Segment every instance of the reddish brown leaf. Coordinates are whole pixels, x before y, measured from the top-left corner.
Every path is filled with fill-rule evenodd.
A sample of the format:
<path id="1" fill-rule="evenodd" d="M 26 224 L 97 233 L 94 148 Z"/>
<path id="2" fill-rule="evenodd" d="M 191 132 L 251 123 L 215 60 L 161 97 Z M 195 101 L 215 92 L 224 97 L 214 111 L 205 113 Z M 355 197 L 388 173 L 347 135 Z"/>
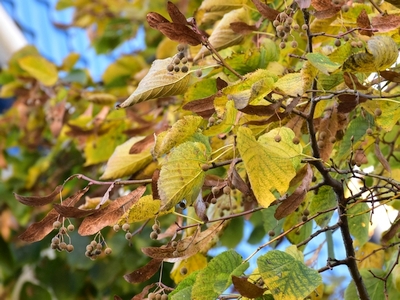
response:
<path id="1" fill-rule="evenodd" d="M 245 195 L 250 195 L 250 191 L 249 187 L 240 176 L 235 167 L 235 166 L 238 161 L 238 159 L 234 159 L 231 163 L 227 174 L 228 176 L 228 180 L 231 186 L 235 187 Z"/>
<path id="2" fill-rule="evenodd" d="M 325 161 L 329 160 L 331 154 L 333 149 L 334 143 L 330 142 L 332 138 L 335 138 L 338 127 L 338 112 L 336 106 L 332 106 L 325 109 L 324 115 L 319 125 L 318 146 L 320 150 L 320 154 L 321 158 Z"/>
<path id="3" fill-rule="evenodd" d="M 396 29 L 400 26 L 400 16 L 398 15 L 390 14 L 382 14 L 384 15 L 379 14 L 371 19 L 372 27 L 380 32 L 387 32 Z"/>
<path id="4" fill-rule="evenodd" d="M 66 206 L 58 204 L 54 204 L 54 208 L 62 217 L 73 218 L 82 218 L 92 214 L 96 211 L 98 211 L 95 209 L 88 210 L 84 210 L 71 206 Z"/>
<path id="5" fill-rule="evenodd" d="M 117 295 L 114 295 L 114 300 L 124 300 L 122 298 Z"/>
<path id="6" fill-rule="evenodd" d="M 210 118 L 215 112 L 214 101 L 215 95 L 211 95 L 211 96 L 205 98 L 192 101 L 187 103 L 182 107 L 183 109 L 191 111 L 206 119 Z"/>
<path id="7" fill-rule="evenodd" d="M 206 212 L 207 208 L 205 203 L 200 193 L 196 200 L 193 204 L 194 209 L 196 214 L 202 221 L 207 222 L 208 222 L 208 218 Z"/>
<path id="8" fill-rule="evenodd" d="M 360 83 L 357 77 L 353 74 L 348 72 L 344 72 L 343 76 L 345 84 L 351 89 L 360 90 L 367 90 L 368 88 Z"/>
<path id="9" fill-rule="evenodd" d="M 242 296 L 253 299 L 254 298 L 262 297 L 262 296 L 267 289 L 265 288 L 260 287 L 248 281 L 248 277 L 238 277 L 234 275 L 232 275 L 232 282 L 235 288 L 241 295 Z"/>
<path id="10" fill-rule="evenodd" d="M 182 24 L 174 23 L 162 23 L 158 24 L 157 29 L 170 39 L 181 43 L 186 43 L 192 46 L 195 46 L 200 44 L 202 40 L 201 36 L 200 35 L 196 33 L 187 26 Z"/>
<path id="11" fill-rule="evenodd" d="M 279 13 L 280 12 L 274 9 L 273 9 L 266 4 L 261 2 L 260 0 L 252 0 L 252 1 L 257 9 L 261 14 L 263 17 L 271 21 L 273 21 L 278 18 Z"/>
<path id="12" fill-rule="evenodd" d="M 140 153 L 145 150 L 149 148 L 154 144 L 155 140 L 154 135 L 152 134 L 145 137 L 145 138 L 140 141 L 133 144 L 131 148 L 130 149 L 129 154 L 136 154 Z"/>
<path id="13" fill-rule="evenodd" d="M 144 287 L 141 293 L 134 296 L 131 300 L 141 300 L 148 299 L 147 296 L 149 294 L 149 290 L 153 288 L 153 287 L 157 284 L 153 283 L 149 285 L 145 287 Z"/>
<path id="14" fill-rule="evenodd" d="M 310 184 L 312 179 L 313 173 L 310 165 L 307 165 L 306 173 L 301 183 L 292 194 L 288 197 L 278 206 L 274 215 L 277 220 L 279 220 L 291 214 L 298 208 L 305 198 Z"/>
<path id="15" fill-rule="evenodd" d="M 253 25 L 249 25 L 243 22 L 234 22 L 230 24 L 230 28 L 236 33 L 241 34 L 250 34 L 255 31 L 257 31 L 257 27 Z"/>
<path id="16" fill-rule="evenodd" d="M 42 240 L 46 236 L 53 230 L 53 223 L 57 220 L 59 216 L 58 212 L 54 208 L 40 221 L 34 223 L 28 227 L 26 231 L 19 236 L 20 239 L 26 242 L 30 243 Z M 61 205 L 66 206 L 72 206 L 76 204 L 79 200 L 88 190 L 90 186 L 88 186 L 82 190 L 78 191 L 77 193 L 70 197 L 64 200 Z"/>
<path id="17" fill-rule="evenodd" d="M 219 77 L 216 79 L 216 83 L 217 91 L 221 91 L 224 88 L 228 86 L 228 83 Z"/>
<path id="18" fill-rule="evenodd" d="M 151 183 L 152 189 L 152 195 L 154 200 L 160 199 L 160 197 L 158 191 L 158 182 L 160 174 L 160 170 L 158 169 L 157 169 L 153 172 L 152 179 L 152 185 Z"/>
<path id="19" fill-rule="evenodd" d="M 393 82 L 400 83 L 400 73 L 392 71 L 380 71 L 380 75 L 387 80 Z"/>
<path id="20" fill-rule="evenodd" d="M 149 26 L 155 29 L 158 29 L 158 25 L 162 23 L 170 23 L 170 21 L 165 18 L 161 15 L 155 12 L 149 12 L 146 17 L 148 22 Z"/>
<path id="21" fill-rule="evenodd" d="M 381 240 L 382 244 L 383 245 L 387 245 L 392 238 L 400 231 L 400 212 L 399 212 L 395 221 L 387 231 L 383 233 Z"/>
<path id="22" fill-rule="evenodd" d="M 361 35 L 372 36 L 373 34 L 371 30 L 362 30 L 365 29 L 371 29 L 371 24 L 367 13 L 364 8 L 357 18 L 357 27 L 364 28 L 359 31 Z"/>
<path id="23" fill-rule="evenodd" d="M 162 263 L 162 259 L 152 259 L 144 266 L 130 273 L 123 276 L 126 281 L 132 284 L 145 282 L 149 279 L 159 270 Z"/>
<path id="24" fill-rule="evenodd" d="M 353 157 L 352 162 L 354 164 L 360 166 L 360 165 L 368 163 L 368 160 L 363 149 L 361 148 L 357 149 L 356 150 Z"/>
<path id="25" fill-rule="evenodd" d="M 317 11 L 313 14 L 315 18 L 320 19 L 327 19 L 332 18 L 332 20 L 336 19 L 336 16 L 339 11 L 340 11 L 340 7 L 332 7 L 330 8 L 325 10 Z"/>
<path id="26" fill-rule="evenodd" d="M 339 102 L 339 104 L 337 108 L 339 113 L 346 113 L 350 112 L 356 108 L 358 104 L 362 103 L 367 101 L 368 99 L 363 97 L 351 94 L 343 94 L 338 96 Z"/>
<path id="27" fill-rule="evenodd" d="M 239 109 L 242 112 L 250 115 L 265 116 L 269 116 L 275 114 L 277 110 L 280 107 L 281 103 L 277 102 L 269 105 L 247 105 L 246 107 Z"/>
<path id="28" fill-rule="evenodd" d="M 56 197 L 60 195 L 60 191 L 61 192 L 63 187 L 60 185 L 58 185 L 51 194 L 44 196 L 24 196 L 14 193 L 15 198 L 20 202 L 25 205 L 32 206 L 43 206 L 50 203 L 54 201 Z"/>
<path id="29" fill-rule="evenodd" d="M 114 200 L 111 204 L 106 207 L 100 209 L 84 219 L 79 228 L 78 233 L 83 236 L 91 235 L 96 233 L 104 227 L 114 225 L 123 214 L 125 211 L 124 207 L 126 208 L 132 206 L 142 196 L 146 189 L 147 188 L 143 186 L 141 186 L 136 189 L 127 195 Z"/>
<path id="30" fill-rule="evenodd" d="M 170 16 L 172 20 L 172 22 L 187 25 L 187 21 L 186 18 L 180 11 L 172 2 L 168 1 L 167 8 L 168 13 Z"/>

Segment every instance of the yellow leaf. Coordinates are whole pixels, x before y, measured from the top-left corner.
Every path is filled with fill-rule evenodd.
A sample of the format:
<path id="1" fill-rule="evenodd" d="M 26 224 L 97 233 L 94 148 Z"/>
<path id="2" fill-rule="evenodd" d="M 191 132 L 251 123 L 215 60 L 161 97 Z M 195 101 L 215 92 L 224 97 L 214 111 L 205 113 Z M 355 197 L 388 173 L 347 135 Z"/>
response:
<path id="1" fill-rule="evenodd" d="M 137 154 L 129 154 L 130 147 L 141 140 L 145 137 L 133 137 L 126 142 L 116 148 L 114 152 L 108 161 L 104 173 L 101 177 L 101 179 L 112 179 L 119 178 L 130 175 L 142 169 L 152 161 L 152 157 L 149 149 Z"/>
<path id="2" fill-rule="evenodd" d="M 296 168 L 299 166 L 301 161 L 302 147 L 300 144 L 294 144 L 293 141 L 295 134 L 292 129 L 285 127 L 275 128 L 259 137 L 258 142 L 269 149 L 270 151 L 283 158 L 286 158 L 294 164 L 292 165 Z M 279 135 L 280 139 L 280 143 L 275 141 L 275 137 Z"/>
<path id="3" fill-rule="evenodd" d="M 0 97 L 4 98 L 13 97 L 15 94 L 15 90 L 18 88 L 23 86 L 23 83 L 19 81 L 11 81 L 11 82 L 4 84 L 1 88 L 0 93 Z"/>
<path id="4" fill-rule="evenodd" d="M 202 169 L 201 166 L 207 162 L 206 147 L 204 144 L 196 142 L 186 142 L 173 149 L 167 158 L 166 162 L 162 165 L 158 185 L 159 193 L 162 203 L 161 211 L 168 210 L 173 207 L 181 201 L 185 199 L 188 206 L 195 200 L 201 190 L 205 177 L 205 173 Z"/>
<path id="5" fill-rule="evenodd" d="M 72 52 L 74 53 L 71 53 L 63 59 L 62 65 L 61 65 L 60 69 L 64 71 L 70 71 L 74 66 L 76 64 L 80 57 L 80 54 L 78 53 Z"/>
<path id="6" fill-rule="evenodd" d="M 374 250 L 380 249 L 383 247 L 380 245 L 369 242 L 368 242 L 363 245 L 363 246 L 359 248 L 356 252 L 357 265 L 359 269 L 366 268 L 370 269 L 375 268 L 382 269 L 384 262 L 384 256 L 386 254 L 382 251 L 378 251 L 373 254 L 372 254 Z"/>
<path id="7" fill-rule="evenodd" d="M 223 121 L 221 123 L 211 126 L 205 130 L 203 131 L 204 135 L 209 136 L 214 136 L 218 134 L 225 133 L 229 132 L 232 128 L 235 122 L 236 117 L 237 113 L 237 109 L 234 106 L 234 102 L 232 101 L 227 101 L 226 104 L 225 113 L 223 117 Z"/>
<path id="8" fill-rule="evenodd" d="M 302 74 L 298 73 L 289 73 L 280 78 L 275 84 L 274 87 L 279 89 L 287 95 L 295 97 L 297 96 L 301 96 L 304 92 L 304 83 Z"/>
<path id="9" fill-rule="evenodd" d="M 20 67 L 27 72 L 33 77 L 42 83 L 47 86 L 52 86 L 57 82 L 58 78 L 58 74 L 57 69 L 55 65 L 44 58 L 40 56 L 34 55 L 29 55 L 31 56 L 26 56 L 18 60 Z"/>
<path id="10" fill-rule="evenodd" d="M 125 108 L 140 102 L 152 99 L 163 97 L 183 94 L 186 90 L 190 81 L 191 73 L 195 72 L 195 69 L 185 73 L 183 72 L 168 71 L 167 67 L 173 64 L 174 57 L 161 60 L 155 60 L 146 76 L 141 80 L 137 88 L 122 104 L 118 105 L 119 108 Z"/>
<path id="11" fill-rule="evenodd" d="M 142 197 L 127 210 L 122 217 L 118 220 L 117 225 L 121 225 L 125 223 L 132 223 L 145 221 L 152 218 L 156 216 L 160 216 L 171 213 L 173 209 L 166 211 L 160 212 L 160 208 L 161 200 L 153 199 L 152 195 L 147 195 Z"/>
<path id="12" fill-rule="evenodd" d="M 167 132 L 161 139 L 157 139 L 157 143 L 159 143 L 154 149 L 154 155 L 159 156 L 166 153 L 174 147 L 180 144 L 185 141 L 195 133 L 198 129 L 200 125 L 203 120 L 200 116 L 185 116 L 184 118 L 176 122 Z"/>
<path id="13" fill-rule="evenodd" d="M 400 118 L 400 102 L 395 101 L 391 99 L 373 99 L 375 100 L 365 102 L 360 105 L 372 115 L 375 115 L 375 112 L 378 108 L 383 113 L 375 117 L 375 121 L 377 125 L 387 132 L 391 131 L 393 127 L 398 121 Z"/>
<path id="14" fill-rule="evenodd" d="M 237 145 L 245 166 L 251 185 L 253 191 L 259 204 L 264 207 L 268 207 L 276 198 L 271 191 L 277 190 L 281 195 L 288 190 L 290 181 L 296 174 L 295 169 L 287 154 L 270 146 L 266 147 L 256 141 L 250 129 L 243 127 L 239 127 L 237 135 Z"/>
<path id="15" fill-rule="evenodd" d="M 391 37 L 385 36 L 373 36 L 368 40 L 366 50 L 365 52 L 359 53 L 354 54 L 345 61 L 343 65 L 343 71 L 352 72 L 375 72 L 387 69 L 396 62 L 398 55 L 398 49 L 397 45 Z"/>
<path id="16" fill-rule="evenodd" d="M 172 270 L 171 271 L 171 277 L 174 281 L 177 284 L 182 281 L 182 280 L 193 272 L 197 270 L 201 270 L 207 266 L 207 259 L 204 254 L 200 253 L 198 253 L 194 255 L 181 261 L 175 262 L 175 263 Z M 182 270 L 184 269 L 185 271 Z"/>
<path id="17" fill-rule="evenodd" d="M 234 32 L 231 28 L 231 23 L 238 22 L 243 22 L 247 23 L 249 20 L 249 13 L 246 7 L 241 7 L 241 8 L 229 12 L 225 14 L 214 30 L 209 38 L 209 41 L 213 47 L 217 50 L 223 49 L 233 45 L 239 44 L 243 40 L 243 35 Z M 192 60 L 197 61 L 203 57 L 210 54 L 210 52 L 204 45 Z"/>

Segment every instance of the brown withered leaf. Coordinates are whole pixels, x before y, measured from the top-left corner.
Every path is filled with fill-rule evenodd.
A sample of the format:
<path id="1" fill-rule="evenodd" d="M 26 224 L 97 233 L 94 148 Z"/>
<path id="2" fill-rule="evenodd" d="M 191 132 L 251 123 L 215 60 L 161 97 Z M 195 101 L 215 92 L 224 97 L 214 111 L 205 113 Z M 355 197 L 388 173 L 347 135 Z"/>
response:
<path id="1" fill-rule="evenodd" d="M 249 187 L 241 177 L 237 171 L 235 167 L 235 166 L 238 161 L 238 159 L 233 159 L 233 160 L 230 165 L 229 169 L 227 173 L 228 181 L 230 185 L 236 188 L 240 191 L 245 195 L 250 195 L 250 191 Z"/>
<path id="2" fill-rule="evenodd" d="M 152 134 L 145 137 L 145 138 L 133 144 L 129 151 L 129 154 L 138 154 L 145 150 L 149 148 L 154 144 L 155 140 L 154 134 Z"/>
<path id="3" fill-rule="evenodd" d="M 71 206 L 65 206 L 58 204 L 54 204 L 54 208 L 62 217 L 73 218 L 82 218 L 92 214 L 96 211 L 98 211 L 96 209 L 86 210 L 81 209 Z"/>
<path id="4" fill-rule="evenodd" d="M 381 71 L 380 74 L 383 78 L 389 81 L 393 82 L 400 83 L 400 73 L 392 71 Z"/>
<path id="5" fill-rule="evenodd" d="M 26 242 L 30 243 L 42 240 L 46 236 L 53 230 L 53 223 L 59 218 L 59 213 L 55 209 L 51 209 L 47 215 L 40 221 L 32 224 L 28 227 L 26 231 L 19 236 L 20 239 Z M 66 206 L 74 206 L 80 199 L 88 190 L 90 186 L 88 186 L 63 201 L 61 205 Z"/>
<path id="6" fill-rule="evenodd" d="M 89 216 L 84 219 L 79 228 L 78 233 L 83 236 L 91 235 L 96 233 L 104 227 L 114 225 L 123 214 L 125 212 L 124 207 L 129 207 L 133 205 L 142 196 L 146 189 L 147 188 L 143 186 L 141 186 L 136 189 L 128 194 L 117 199 L 107 206 L 99 209 L 95 212 Z"/>
<path id="7" fill-rule="evenodd" d="M 158 191 L 158 182 L 160 175 L 160 169 L 156 169 L 153 173 L 152 177 L 152 181 L 151 185 L 152 189 L 152 195 L 154 200 L 156 200 L 160 199 L 160 197 Z"/>
<path id="8" fill-rule="evenodd" d="M 355 150 L 352 160 L 352 163 L 356 165 L 360 165 L 368 163 L 368 160 L 366 155 L 365 154 L 364 150 L 361 148 Z"/>
<path id="9" fill-rule="evenodd" d="M 338 106 L 337 108 L 339 113 L 347 113 L 353 111 L 359 104 L 367 101 L 368 99 L 367 98 L 351 94 L 343 94 L 338 96 L 339 102 Z"/>
<path id="10" fill-rule="evenodd" d="M 192 101 L 185 104 L 182 108 L 186 110 L 188 110 L 195 113 L 205 119 L 207 119 L 211 117 L 215 112 L 214 101 L 215 95 L 211 95 L 211 96 L 205 98 Z"/>
<path id="11" fill-rule="evenodd" d="M 325 161 L 329 160 L 331 154 L 333 149 L 334 143 L 331 142 L 330 139 L 335 137 L 338 127 L 338 111 L 336 106 L 332 106 L 327 108 L 326 107 L 323 117 L 320 122 L 319 127 L 319 134 L 318 141 L 323 143 L 323 147 L 320 147 L 320 154 L 321 158 Z M 325 135 L 320 133 L 325 132 Z"/>
<path id="12" fill-rule="evenodd" d="M 130 273 L 123 276 L 126 281 L 132 284 L 145 282 L 149 279 L 159 270 L 162 263 L 162 259 L 152 259 L 144 266 Z"/>
<path id="13" fill-rule="evenodd" d="M 313 173 L 311 167 L 307 164 L 306 168 L 306 172 L 301 183 L 289 197 L 288 197 L 278 206 L 274 215 L 277 220 L 279 220 L 291 214 L 298 208 L 305 198 L 310 184 L 312 180 Z"/>
<path id="14" fill-rule="evenodd" d="M 395 221 L 387 231 L 383 233 L 381 240 L 382 245 L 387 245 L 392 238 L 400 231 L 400 212 L 399 212 Z"/>
<path id="15" fill-rule="evenodd" d="M 252 0 L 252 1 L 257 9 L 261 14 L 263 17 L 271 21 L 273 21 L 278 18 L 279 13 L 280 12 L 274 9 L 273 9 L 266 4 L 264 3 L 259 0 Z"/>
<path id="16" fill-rule="evenodd" d="M 371 24 L 367 13 L 364 8 L 357 18 L 357 26 L 361 28 L 364 28 L 359 31 L 361 35 L 371 36 L 373 35 L 372 30 L 364 30 L 367 29 L 371 29 Z"/>
<path id="17" fill-rule="evenodd" d="M 193 204 L 194 209 L 196 214 L 202 221 L 207 222 L 208 222 L 208 218 L 206 212 L 207 208 L 205 203 L 203 200 L 201 193 L 200 192 L 194 203 Z"/>
<path id="18" fill-rule="evenodd" d="M 257 27 L 254 25 L 249 25 L 243 22 L 233 22 L 230 24 L 230 28 L 236 33 L 243 34 L 250 34 L 255 31 L 257 31 Z"/>
<path id="19" fill-rule="evenodd" d="M 62 127 L 64 123 L 64 117 L 66 110 L 66 108 L 65 101 L 61 101 L 55 105 L 49 107 L 46 118 L 50 124 L 49 123 L 50 130 L 53 136 L 56 137 L 60 134 Z"/>
<path id="20" fill-rule="evenodd" d="M 247 105 L 246 107 L 238 109 L 240 111 L 249 115 L 266 116 L 270 116 L 276 113 L 277 109 L 279 109 L 281 102 L 277 102 L 269 105 Z"/>
<path id="21" fill-rule="evenodd" d="M 219 235 L 229 222 L 224 221 L 220 221 L 215 223 L 209 228 L 202 232 L 195 232 L 193 235 L 180 240 L 175 248 L 169 245 L 165 246 L 157 247 L 146 247 L 141 249 L 144 254 L 150 257 L 157 259 L 161 259 L 167 262 L 176 262 L 194 255 L 199 252 L 204 253 L 209 250 L 212 245 L 216 242 Z"/>
<path id="22" fill-rule="evenodd" d="M 221 91 L 224 88 L 228 86 L 228 83 L 219 77 L 216 79 L 216 83 L 217 91 Z"/>
<path id="23" fill-rule="evenodd" d="M 400 16 L 398 15 L 390 14 L 382 14 L 384 15 L 379 14 L 371 19 L 372 27 L 379 32 L 387 32 L 396 29 L 400 26 Z"/>
<path id="24" fill-rule="evenodd" d="M 154 283 L 151 284 L 144 287 L 141 293 L 134 296 L 131 300 L 141 300 L 148 299 L 147 296 L 149 294 L 149 290 L 153 288 L 156 284 Z"/>
<path id="25" fill-rule="evenodd" d="M 158 25 L 162 23 L 170 23 L 170 21 L 166 19 L 166 18 L 159 14 L 155 12 L 151 12 L 147 14 L 146 18 L 149 25 L 151 27 L 155 29 L 158 29 Z"/>
<path id="26" fill-rule="evenodd" d="M 379 138 L 376 138 L 374 146 L 374 151 L 375 155 L 386 171 L 390 174 L 391 174 L 391 168 L 389 163 L 386 158 L 383 154 L 379 146 Z"/>
<path id="27" fill-rule="evenodd" d="M 15 198 L 21 203 L 25 205 L 32 206 L 43 206 L 50 203 L 54 201 L 57 196 L 59 196 L 59 195 L 62 190 L 62 185 L 58 185 L 51 194 L 44 196 L 24 196 L 14 193 Z"/>
<path id="28" fill-rule="evenodd" d="M 343 76 L 345 84 L 351 89 L 358 90 L 367 90 L 368 88 L 360 83 L 357 77 L 353 74 L 348 72 L 344 72 Z"/>
<path id="29" fill-rule="evenodd" d="M 168 14 L 169 14 L 171 18 L 173 23 L 177 23 L 187 25 L 187 20 L 185 16 L 180 11 L 176 5 L 169 1 L 168 0 L 167 8 Z"/>
<path id="30" fill-rule="evenodd" d="M 238 292 L 243 296 L 251 299 L 261 297 L 267 289 L 256 285 L 248 281 L 248 277 L 238 277 L 234 275 L 232 275 L 232 281 L 233 285 Z"/>
<path id="31" fill-rule="evenodd" d="M 162 23 L 158 24 L 157 29 L 167 37 L 172 40 L 175 41 L 182 43 L 186 43 L 192 46 L 196 46 L 200 44 L 202 41 L 202 37 L 187 26 L 182 24 L 176 23 Z"/>

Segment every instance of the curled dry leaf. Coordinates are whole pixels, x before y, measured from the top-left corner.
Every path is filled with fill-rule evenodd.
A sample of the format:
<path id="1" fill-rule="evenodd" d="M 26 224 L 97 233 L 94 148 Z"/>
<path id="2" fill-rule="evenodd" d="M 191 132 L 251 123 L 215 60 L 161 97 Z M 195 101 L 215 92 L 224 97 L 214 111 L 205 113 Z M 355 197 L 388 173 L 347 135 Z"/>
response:
<path id="1" fill-rule="evenodd" d="M 379 138 L 377 138 L 374 145 L 374 151 L 375 155 L 386 171 L 390 174 L 391 174 L 391 168 L 389 163 L 386 158 L 383 154 L 379 146 Z"/>
<path id="2" fill-rule="evenodd" d="M 167 11 L 171 18 L 174 23 L 178 23 L 182 24 L 187 25 L 187 21 L 185 16 L 183 14 L 178 8 L 177 6 L 170 1 L 168 1 L 167 6 Z"/>
<path id="3" fill-rule="evenodd" d="M 298 208 L 305 198 L 310 184 L 312 180 L 313 173 L 311 168 L 308 163 L 305 168 L 306 168 L 306 172 L 301 183 L 292 194 L 283 201 L 277 208 L 274 215 L 277 220 L 279 220 L 291 214 Z"/>
<path id="4" fill-rule="evenodd" d="M 51 194 L 44 196 L 24 196 L 14 193 L 15 198 L 21 203 L 25 205 L 32 206 L 43 206 L 50 203 L 54 201 L 56 197 L 60 195 L 60 193 L 62 190 L 62 185 L 58 185 Z"/>
<path id="5" fill-rule="evenodd" d="M 26 242 L 30 243 L 42 240 L 46 236 L 53 230 L 53 224 L 59 217 L 59 213 L 53 208 L 40 222 L 36 222 L 29 226 L 25 232 L 19 236 L 20 239 Z M 88 190 L 90 186 L 88 186 L 63 201 L 61 205 L 64 206 L 74 206 L 80 199 Z"/>
<path id="6" fill-rule="evenodd" d="M 278 17 L 279 13 L 280 12 L 274 9 L 273 9 L 266 4 L 262 2 L 259 0 L 252 0 L 257 9 L 261 14 L 262 16 L 270 21 L 274 21 Z"/>
<path id="7" fill-rule="evenodd" d="M 254 298 L 262 297 L 262 296 L 267 289 L 265 288 L 260 287 L 248 281 L 248 277 L 238 277 L 234 275 L 232 275 L 232 281 L 233 285 L 238 292 L 239 292 L 241 296 L 253 299 Z"/>
<path id="8" fill-rule="evenodd" d="M 71 218 L 82 218 L 87 216 L 95 212 L 96 210 L 97 209 L 85 210 L 81 209 L 71 206 L 65 206 L 58 204 L 54 204 L 54 208 L 62 217 Z"/>
<path id="9" fill-rule="evenodd" d="M 113 225 L 117 223 L 119 218 L 122 216 L 125 210 L 124 207 L 129 207 L 133 205 L 142 196 L 146 189 L 147 188 L 143 186 L 141 186 L 136 189 L 125 196 L 123 196 L 115 200 L 109 205 L 107 207 L 101 208 L 89 216 L 84 219 L 79 228 L 78 233 L 83 236 L 91 235 L 96 233 L 104 227 Z"/>
<path id="10" fill-rule="evenodd" d="M 123 276 L 126 281 L 132 284 L 145 282 L 149 279 L 159 270 L 162 263 L 162 259 L 152 259 L 144 266 L 130 273 Z"/>

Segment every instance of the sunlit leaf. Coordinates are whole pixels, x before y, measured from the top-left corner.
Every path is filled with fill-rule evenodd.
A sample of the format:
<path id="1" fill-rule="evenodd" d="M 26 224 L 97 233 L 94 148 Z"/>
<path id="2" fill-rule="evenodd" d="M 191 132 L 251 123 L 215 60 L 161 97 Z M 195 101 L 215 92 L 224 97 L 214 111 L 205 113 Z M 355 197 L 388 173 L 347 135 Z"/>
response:
<path id="1" fill-rule="evenodd" d="M 159 194 L 161 198 L 162 205 L 161 210 L 168 210 L 173 207 L 181 201 L 186 200 L 188 205 L 193 203 L 201 189 L 205 177 L 205 173 L 202 169 L 201 166 L 207 162 L 206 149 L 205 144 L 194 142 L 186 142 L 173 149 L 168 157 L 166 162 L 162 165 L 158 184 Z"/>
<path id="2" fill-rule="evenodd" d="M 52 86 L 57 82 L 58 78 L 58 74 L 57 69 L 55 65 L 44 58 L 40 56 L 26 56 L 18 60 L 20 67 L 26 71 L 36 79 L 43 83 L 44 85 L 48 86 Z"/>
<path id="3" fill-rule="evenodd" d="M 371 242 L 366 242 L 363 246 L 358 248 L 356 252 L 357 265 L 359 269 L 368 268 L 375 268 L 380 269 L 383 267 L 384 261 L 384 253 L 383 251 L 379 251 L 379 249 L 382 249 L 382 246 Z"/>
<path id="4" fill-rule="evenodd" d="M 137 154 L 129 154 L 131 147 L 136 143 L 142 140 L 145 137 L 133 137 L 126 142 L 116 148 L 114 152 L 107 162 L 107 165 L 101 179 L 114 179 L 123 177 L 131 175 L 138 171 L 142 169 L 152 161 L 152 157 L 149 149 Z"/>
<path id="5" fill-rule="evenodd" d="M 385 113 L 378 115 L 374 119 L 377 125 L 387 132 L 391 131 L 393 127 L 400 119 L 400 102 L 389 99 L 383 99 L 374 99 L 374 101 L 368 101 L 360 105 L 367 110 L 371 115 L 375 115 L 375 111 L 378 109 Z"/>
<path id="6" fill-rule="evenodd" d="M 171 271 L 171 277 L 177 285 L 179 283 L 195 271 L 200 270 L 206 267 L 207 265 L 207 259 L 205 255 L 201 253 L 197 253 L 197 254 L 185 259 L 175 263 L 173 268 Z M 182 269 L 185 269 L 185 272 L 182 272 Z"/>
<path id="7" fill-rule="evenodd" d="M 381 70 L 385 70 L 395 63 L 398 57 L 398 49 L 397 45 L 393 40 L 393 39 L 387 36 L 374 36 L 368 40 L 367 45 L 365 52 L 359 53 L 354 54 L 345 61 L 343 65 L 343 71 L 352 72 L 376 72 Z"/>
<path id="8" fill-rule="evenodd" d="M 232 284 L 231 275 L 241 276 L 241 271 L 239 274 L 238 270 L 243 271 L 237 268 L 242 264 L 242 257 L 238 253 L 233 250 L 229 250 L 218 255 L 209 262 L 206 268 L 201 271 L 198 275 L 192 289 L 192 299 L 204 300 L 215 299 Z"/>
<path id="9" fill-rule="evenodd" d="M 290 180 L 296 175 L 295 170 L 289 154 L 289 156 L 278 148 L 262 146 L 266 143 L 260 143 L 256 141 L 250 129 L 243 127 L 239 127 L 237 135 L 237 145 L 242 158 L 254 193 L 260 205 L 267 208 L 276 198 L 272 192 L 272 191 L 277 190 L 281 195 L 288 190 Z"/>
<path id="10" fill-rule="evenodd" d="M 307 55 L 306 53 L 306 57 L 311 64 L 324 74 L 328 75 L 333 72 L 337 70 L 341 65 L 338 63 L 333 62 L 326 56 L 320 53 L 308 53 Z"/>
<path id="11" fill-rule="evenodd" d="M 186 73 L 182 72 L 170 72 L 167 70 L 167 66 L 173 64 L 173 57 L 161 60 L 155 60 L 146 76 L 141 80 L 136 90 L 122 103 L 117 107 L 121 108 L 125 108 L 134 104 L 148 100 L 157 98 L 182 94 L 186 91 L 191 77 L 190 74 L 196 70 L 192 70 Z"/>
<path id="12" fill-rule="evenodd" d="M 276 300 L 302 300 L 306 297 L 322 283 L 322 279 L 316 270 L 310 269 L 302 262 L 296 259 L 291 255 L 281 251 L 273 250 L 258 258 L 257 262 L 259 270 L 264 281 L 267 286 Z"/>
<path id="13" fill-rule="evenodd" d="M 274 85 L 275 88 L 277 88 L 283 92 L 287 95 L 294 96 L 294 97 L 299 96 L 301 96 L 304 92 L 304 86 L 303 77 L 301 73 L 289 73 L 280 78 Z"/>
<path id="14" fill-rule="evenodd" d="M 171 213 L 173 209 L 166 211 L 160 211 L 161 201 L 157 199 L 153 199 L 152 195 L 147 195 L 140 198 L 137 202 L 133 203 L 133 205 L 126 209 L 125 213 L 121 216 L 117 223 L 117 224 L 122 225 L 125 223 L 133 223 L 138 222 L 145 221 L 149 219 L 154 218 L 157 216 L 161 216 L 165 214 Z"/>
<path id="15" fill-rule="evenodd" d="M 328 186 L 323 186 L 314 194 L 310 195 L 310 201 L 311 203 L 309 209 L 311 216 L 318 212 L 327 210 L 336 207 L 337 203 L 336 196 L 332 188 Z M 321 227 L 327 226 L 334 212 L 332 211 L 320 215 L 314 219 L 317 224 Z"/>

